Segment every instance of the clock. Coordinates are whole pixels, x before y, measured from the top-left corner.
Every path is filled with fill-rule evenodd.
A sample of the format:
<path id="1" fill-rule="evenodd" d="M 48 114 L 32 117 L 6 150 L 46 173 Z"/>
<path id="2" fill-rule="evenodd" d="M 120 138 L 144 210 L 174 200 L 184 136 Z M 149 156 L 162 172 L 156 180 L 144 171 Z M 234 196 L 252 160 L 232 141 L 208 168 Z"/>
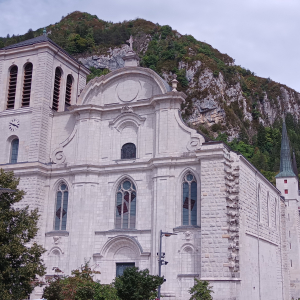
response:
<path id="1" fill-rule="evenodd" d="M 15 119 L 14 119 L 10 121 L 9 124 L 9 129 L 12 131 L 14 131 L 18 129 L 20 125 L 20 124 L 19 120 Z"/>

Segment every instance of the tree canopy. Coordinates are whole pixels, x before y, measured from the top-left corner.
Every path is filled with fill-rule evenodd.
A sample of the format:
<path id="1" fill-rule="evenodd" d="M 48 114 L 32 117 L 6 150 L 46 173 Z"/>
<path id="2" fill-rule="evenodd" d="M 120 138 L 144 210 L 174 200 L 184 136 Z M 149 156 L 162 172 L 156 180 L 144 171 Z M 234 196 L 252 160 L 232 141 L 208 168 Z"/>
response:
<path id="1" fill-rule="evenodd" d="M 13 189 L 12 193 L 7 192 L 0 194 L 0 299 L 5 300 L 20 300 L 25 298 L 34 290 L 34 282 L 38 276 L 44 276 L 45 269 L 41 256 L 45 252 L 44 248 L 33 241 L 38 231 L 37 223 L 39 217 L 37 209 L 30 211 L 28 207 L 20 208 L 16 208 L 16 204 L 20 202 L 24 196 L 24 192 L 18 189 L 19 180 L 15 177 L 13 172 L 6 172 L 0 169 L 0 187 L 3 188 Z"/>

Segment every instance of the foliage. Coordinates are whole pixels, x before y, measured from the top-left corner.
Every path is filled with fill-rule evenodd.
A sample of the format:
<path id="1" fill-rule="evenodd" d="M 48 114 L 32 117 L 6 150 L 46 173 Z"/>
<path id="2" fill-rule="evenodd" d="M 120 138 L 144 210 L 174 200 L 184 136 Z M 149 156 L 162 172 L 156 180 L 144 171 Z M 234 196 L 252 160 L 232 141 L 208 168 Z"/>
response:
<path id="1" fill-rule="evenodd" d="M 61 277 L 57 276 L 48 282 L 48 286 L 44 288 L 43 298 L 46 298 L 48 300 L 87 300 L 91 299 L 98 300 L 105 299 L 106 295 L 110 300 L 109 296 L 111 295 L 115 295 L 115 290 L 113 294 L 109 288 L 103 288 L 101 284 L 97 281 L 93 281 L 93 274 L 98 274 L 99 272 L 94 271 L 90 268 L 88 263 L 85 263 L 81 268 L 72 271 L 72 276 Z M 115 297 L 110 299 L 116 299 Z"/>
<path id="2" fill-rule="evenodd" d="M 209 286 L 209 282 L 207 281 L 202 281 L 195 278 L 195 282 L 193 287 L 189 290 L 189 292 L 191 295 L 190 300 L 211 300 L 213 299 L 211 295 L 212 292 L 213 294 L 212 287 L 213 286 Z"/>
<path id="3" fill-rule="evenodd" d="M 148 269 L 140 270 L 136 267 L 131 267 L 133 268 L 128 268 L 124 271 L 123 275 L 115 279 L 114 285 L 117 291 L 117 295 L 122 299 L 127 300 L 142 300 L 155 299 L 157 295 L 157 289 L 159 285 L 163 284 L 164 280 L 163 277 L 156 276 L 154 275 L 150 275 Z"/>
<path id="4" fill-rule="evenodd" d="M 141 66 L 150 68 L 161 75 L 170 74 L 176 74 L 179 82 L 178 90 L 186 93 L 187 97 L 185 103 L 181 105 L 184 110 L 183 118 L 187 119 L 195 110 L 194 102 L 212 96 L 219 105 L 225 112 L 225 123 L 220 126 L 216 124 L 212 126 L 210 130 L 201 125 L 201 131 L 211 137 L 218 135 L 217 139 L 227 142 L 228 130 L 235 128 L 240 128 L 239 136 L 236 141 L 229 143 L 235 150 L 245 155 L 260 171 L 277 173 L 279 169 L 281 126 L 279 119 L 272 126 L 266 127 L 259 124 L 263 120 L 270 123 L 264 111 L 264 102 L 267 97 L 272 108 L 281 110 L 284 102 L 283 88 L 296 100 L 296 104 L 300 105 L 300 98 L 297 92 L 268 78 L 262 78 L 257 76 L 250 70 L 234 64 L 234 60 L 226 54 L 221 53 L 205 42 L 197 41 L 192 35 L 181 35 L 169 26 L 156 24 L 139 18 L 132 20 L 116 23 L 100 20 L 97 16 L 76 11 L 62 18 L 60 22 L 50 25 L 46 28 L 50 38 L 60 46 L 76 57 L 95 54 L 107 54 L 109 47 L 118 47 L 127 42 L 129 35 L 133 35 L 135 41 L 133 45 L 136 51 L 141 56 Z M 222 78 L 227 88 L 240 85 L 245 101 L 232 101 L 229 96 L 218 97 L 215 87 Z M 293 124 L 293 126 L 288 125 L 288 133 L 295 152 L 298 163 L 298 167 L 300 171 L 300 148 L 299 125 L 291 116 L 287 116 L 287 123 Z M 30 29 L 23 35 L 0 37 L 0 47 L 7 46 L 42 34 L 43 28 L 34 31 Z M 204 89 L 200 88 L 198 80 L 203 71 L 209 71 L 215 83 Z M 194 75 L 195 80 L 191 86 L 186 75 L 186 69 L 192 67 L 195 61 L 202 63 Z M 110 70 L 104 69 L 98 69 L 91 67 L 91 74 L 87 77 L 88 81 L 95 77 L 107 74 Z M 244 114 L 245 110 L 251 113 L 253 121 L 246 121 Z M 170 75 L 167 80 L 172 80 Z M 143 42 L 147 41 L 148 45 Z"/>
<path id="5" fill-rule="evenodd" d="M 99 76 L 105 75 L 109 73 L 109 70 L 107 69 L 98 69 L 94 67 L 91 67 L 90 69 L 91 73 L 87 76 L 87 82 L 88 82 L 92 79 L 96 77 L 101 77 Z"/>
<path id="6" fill-rule="evenodd" d="M 45 251 L 41 246 L 36 244 L 33 240 L 37 233 L 38 229 L 37 225 L 39 216 L 37 209 L 30 211 L 28 206 L 21 208 L 17 208 L 18 203 L 21 201 L 25 193 L 17 188 L 19 181 L 12 172 L 6 172 L 0 169 L 0 187 L 13 189 L 14 193 L 6 193 L 0 194 L 0 299 L 5 300 L 12 299 L 17 300 L 26 298 L 32 291 L 34 287 L 34 282 L 38 276 L 43 276 L 45 272 L 45 268 L 41 256 Z"/>

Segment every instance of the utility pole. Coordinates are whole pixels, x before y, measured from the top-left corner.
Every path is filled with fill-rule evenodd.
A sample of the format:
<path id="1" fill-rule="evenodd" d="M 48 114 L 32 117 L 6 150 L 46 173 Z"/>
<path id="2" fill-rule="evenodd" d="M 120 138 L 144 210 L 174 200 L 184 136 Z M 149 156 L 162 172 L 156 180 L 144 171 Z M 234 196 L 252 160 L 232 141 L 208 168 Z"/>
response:
<path id="1" fill-rule="evenodd" d="M 162 232 L 162 230 L 160 230 L 160 235 L 159 240 L 160 238 L 159 245 L 159 252 L 157 253 L 159 258 L 158 258 L 159 276 L 160 278 L 161 276 L 161 266 L 163 265 L 167 265 L 168 263 L 167 261 L 163 260 L 165 256 L 165 253 L 162 253 L 162 237 L 164 236 L 168 237 L 172 235 L 177 235 L 177 234 L 165 232 Z M 161 286 L 159 286 L 158 289 L 158 298 L 156 299 L 160 300 L 161 290 Z"/>

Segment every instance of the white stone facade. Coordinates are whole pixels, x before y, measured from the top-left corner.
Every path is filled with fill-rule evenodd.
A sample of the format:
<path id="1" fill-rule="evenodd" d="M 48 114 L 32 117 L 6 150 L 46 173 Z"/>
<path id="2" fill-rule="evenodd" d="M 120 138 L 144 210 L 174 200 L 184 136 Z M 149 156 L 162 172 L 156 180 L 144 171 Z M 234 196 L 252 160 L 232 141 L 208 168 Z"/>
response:
<path id="1" fill-rule="evenodd" d="M 177 233 L 169 238 L 163 237 L 162 249 L 169 264 L 162 267 L 162 273 L 167 280 L 162 287 L 162 295 L 168 299 L 189 299 L 188 290 L 197 278 L 210 281 L 214 291 L 213 298 L 219 300 L 289 299 L 300 296 L 298 288 L 291 289 L 289 284 L 297 286 L 299 270 L 299 223 L 298 204 L 299 198 L 295 182 L 293 182 L 295 191 L 288 207 L 281 194 L 285 188 L 280 185 L 277 190 L 243 157 L 231 151 L 221 142 L 205 142 L 204 137 L 184 124 L 180 115 L 180 106 L 186 97 L 183 93 L 171 91 L 168 85 L 152 70 L 131 65 L 94 79 L 84 88 L 83 83 L 88 71 L 48 43 L 8 50 L 0 50 L 0 167 L 6 170 L 13 170 L 20 179 L 20 188 L 27 192 L 21 204 L 39 208 L 41 216 L 39 222 L 40 230 L 36 240 L 48 250 L 44 256 L 48 277 L 55 274 L 54 268 L 59 268 L 66 276 L 88 260 L 101 273 L 97 278 L 103 283 L 109 283 L 116 277 L 116 263 L 133 263 L 141 269 L 148 268 L 152 274 L 158 274 L 159 230 Z M 131 229 L 116 228 L 118 213 L 117 195 L 120 183 L 127 179 L 134 185 L 136 192 L 136 212 L 130 214 L 135 223 Z M 187 173 L 192 174 L 197 184 L 189 210 L 195 207 L 196 220 L 193 225 L 184 225 L 183 208 L 183 181 Z M 29 60 L 33 65 L 32 89 L 29 107 L 21 108 L 22 80 L 22 67 Z M 67 186 L 68 194 L 66 228 L 56 229 L 57 203 L 57 192 L 63 183 Z M 13 64 L 19 68 L 15 109 L 6 110 L 9 70 Z M 60 67 L 63 72 L 61 83 L 59 108 L 58 112 L 51 111 L 55 68 Z M 64 112 L 66 78 L 67 74 L 73 74 L 72 106 Z M 136 146 L 136 158 L 121 159 L 121 147 L 129 142 Z M 19 139 L 17 163 L 11 163 L 11 145 L 15 138 Z M 16 118 L 20 125 L 14 132 L 9 129 L 9 123 Z M 34 297 L 41 296 L 41 291 L 36 289 Z M 290 268 L 291 254 L 295 265 Z M 292 253 L 289 245 L 291 238 L 293 242 Z"/>

